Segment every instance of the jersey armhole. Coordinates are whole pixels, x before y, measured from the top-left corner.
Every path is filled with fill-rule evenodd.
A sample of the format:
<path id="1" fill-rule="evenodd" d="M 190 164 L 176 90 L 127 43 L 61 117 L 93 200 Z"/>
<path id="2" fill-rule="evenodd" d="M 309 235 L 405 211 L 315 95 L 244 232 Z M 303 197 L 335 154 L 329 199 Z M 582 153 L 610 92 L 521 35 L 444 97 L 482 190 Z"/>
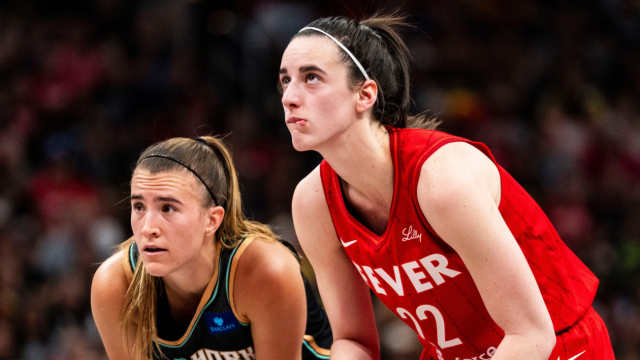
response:
<path id="1" fill-rule="evenodd" d="M 499 173 L 500 188 L 503 189 L 503 177 L 500 171 L 500 167 L 488 147 L 482 143 L 455 136 L 449 136 L 441 139 L 430 146 L 428 150 L 421 154 L 416 163 L 415 168 L 411 170 L 411 181 L 410 194 L 416 210 L 426 229 L 439 239 L 442 239 L 433 228 L 422 212 L 417 196 L 418 186 L 421 170 L 426 160 L 436 151 L 446 144 L 457 142 L 464 142 L 474 147 L 483 153 L 496 167 Z"/>
<path id="2" fill-rule="evenodd" d="M 225 274 L 226 280 L 226 293 L 228 302 L 233 314 L 241 325 L 248 326 L 250 321 L 247 317 L 240 314 L 237 310 L 235 306 L 233 292 L 238 263 L 240 258 L 249 245 L 253 242 L 254 238 L 250 237 L 244 240 L 236 249 L 234 249 L 230 257 L 230 264 L 227 268 L 227 273 Z"/>
<path id="3" fill-rule="evenodd" d="M 313 336 L 305 334 L 303 338 L 303 344 L 307 349 L 310 352 L 318 359 L 330 359 L 330 349 L 324 348 L 317 344 Z"/>
<path id="4" fill-rule="evenodd" d="M 119 250 L 123 252 L 122 260 L 122 264 L 124 272 L 127 282 L 131 282 L 133 277 L 135 266 L 135 249 L 134 251 L 135 242 L 132 242 L 129 247 Z"/>
<path id="5" fill-rule="evenodd" d="M 463 139 L 455 137 L 444 137 L 434 143 L 423 153 L 419 156 L 413 169 L 411 169 L 410 176 L 411 181 L 409 190 L 412 201 L 418 215 L 426 229 L 438 239 L 442 239 L 433 228 L 422 212 L 417 194 L 418 192 L 418 185 L 422 168 L 427 159 L 436 151 L 444 145 L 454 142 L 464 142 Z"/>

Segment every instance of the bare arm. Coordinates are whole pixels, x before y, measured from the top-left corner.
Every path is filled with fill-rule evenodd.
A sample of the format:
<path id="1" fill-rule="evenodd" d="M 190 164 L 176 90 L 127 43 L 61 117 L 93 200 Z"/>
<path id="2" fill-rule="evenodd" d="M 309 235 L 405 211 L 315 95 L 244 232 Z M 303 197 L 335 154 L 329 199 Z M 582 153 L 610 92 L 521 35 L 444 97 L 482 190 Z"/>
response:
<path id="1" fill-rule="evenodd" d="M 371 301 L 369 289 L 358 274 L 342 248 L 334 230 L 322 188 L 319 169 L 317 168 L 299 183 L 293 195 L 292 210 L 295 229 L 299 240 L 315 272 L 319 290 L 331 325 L 334 341 L 331 351 L 331 359 L 363 360 L 380 358 L 378 336 Z"/>
<path id="2" fill-rule="evenodd" d="M 99 266 L 93 277 L 91 289 L 91 308 L 94 320 L 101 337 L 104 346 L 109 359 L 133 359 L 133 355 L 128 352 L 123 340 L 120 317 L 120 312 L 128 285 L 122 262 L 123 251 L 120 251 L 109 258 Z"/>
<path id="3" fill-rule="evenodd" d="M 254 239 L 239 259 L 234 288 L 236 310 L 250 323 L 256 359 L 260 360 L 293 359 L 301 359 L 301 351 L 306 322 L 306 304 L 305 291 L 298 262 L 290 251 L 277 242 Z"/>
<path id="4" fill-rule="evenodd" d="M 462 142 L 447 144 L 433 154 L 423 165 L 418 186 L 418 198 L 422 211 L 440 237 L 456 250 L 470 272 L 491 317 L 506 333 L 492 360 L 523 358 L 524 353 L 527 359 L 547 359 L 555 344 L 555 337 L 552 322 L 533 274 L 524 255 L 501 215 L 498 208 L 501 194 L 499 173 L 495 165 L 475 147 Z"/>

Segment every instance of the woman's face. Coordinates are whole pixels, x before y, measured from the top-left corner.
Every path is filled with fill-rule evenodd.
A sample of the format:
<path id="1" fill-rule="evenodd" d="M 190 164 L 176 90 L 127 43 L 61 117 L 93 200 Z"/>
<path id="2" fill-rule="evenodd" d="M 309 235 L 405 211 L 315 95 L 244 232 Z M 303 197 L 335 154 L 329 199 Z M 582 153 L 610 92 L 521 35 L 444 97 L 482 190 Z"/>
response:
<path id="1" fill-rule="evenodd" d="M 319 35 L 301 36 L 294 38 L 285 50 L 282 57 L 279 74 L 279 83 L 282 90 L 282 101 L 286 124 L 291 134 L 294 148 L 299 151 L 312 150 L 317 150 L 329 141 L 342 134 L 353 122 L 356 116 L 355 103 L 358 94 L 350 87 L 348 79 L 348 66 L 341 60 L 340 50 L 333 41 L 323 35 Z"/>
<path id="2" fill-rule="evenodd" d="M 212 229 L 212 219 L 210 215 L 210 208 L 203 207 L 203 185 L 191 174 L 186 171 L 170 171 L 154 173 L 139 168 L 134 171 L 131 181 L 131 225 L 135 241 L 144 264 L 148 273 L 153 276 L 163 277 L 181 269 L 197 269 L 198 264 L 212 261 L 212 257 L 215 252 L 213 232 L 217 226 Z"/>

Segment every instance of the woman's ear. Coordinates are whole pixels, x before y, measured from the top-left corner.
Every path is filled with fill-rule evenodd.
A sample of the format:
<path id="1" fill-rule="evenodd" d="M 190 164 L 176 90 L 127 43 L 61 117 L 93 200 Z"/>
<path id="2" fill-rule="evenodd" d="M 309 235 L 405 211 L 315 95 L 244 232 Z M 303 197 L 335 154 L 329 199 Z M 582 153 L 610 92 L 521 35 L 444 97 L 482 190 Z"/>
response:
<path id="1" fill-rule="evenodd" d="M 358 95 L 356 105 L 356 112 L 365 112 L 373 107 L 377 99 L 377 92 L 378 94 L 377 83 L 373 80 L 370 79 L 365 81 L 358 91 Z"/>
<path id="2" fill-rule="evenodd" d="M 213 235 L 221 225 L 224 218 L 225 211 L 223 207 L 219 206 L 215 206 L 208 208 L 207 213 L 208 217 L 208 221 L 206 226 L 205 231 L 207 235 Z"/>

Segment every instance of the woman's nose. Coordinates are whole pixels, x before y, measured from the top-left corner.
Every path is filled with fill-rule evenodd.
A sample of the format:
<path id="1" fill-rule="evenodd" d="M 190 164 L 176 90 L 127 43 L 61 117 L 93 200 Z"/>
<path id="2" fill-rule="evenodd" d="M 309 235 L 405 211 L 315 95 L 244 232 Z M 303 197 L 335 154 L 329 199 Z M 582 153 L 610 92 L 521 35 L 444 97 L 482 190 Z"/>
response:
<path id="1" fill-rule="evenodd" d="M 159 236 L 160 232 L 158 225 L 157 218 L 152 211 L 147 212 L 142 220 L 143 221 L 141 229 L 142 234 L 147 237 L 155 237 Z"/>
<path id="2" fill-rule="evenodd" d="M 290 82 L 283 90 L 282 99 L 282 103 L 284 107 L 289 108 L 294 108 L 300 106 L 300 97 L 299 90 L 294 82 Z"/>

